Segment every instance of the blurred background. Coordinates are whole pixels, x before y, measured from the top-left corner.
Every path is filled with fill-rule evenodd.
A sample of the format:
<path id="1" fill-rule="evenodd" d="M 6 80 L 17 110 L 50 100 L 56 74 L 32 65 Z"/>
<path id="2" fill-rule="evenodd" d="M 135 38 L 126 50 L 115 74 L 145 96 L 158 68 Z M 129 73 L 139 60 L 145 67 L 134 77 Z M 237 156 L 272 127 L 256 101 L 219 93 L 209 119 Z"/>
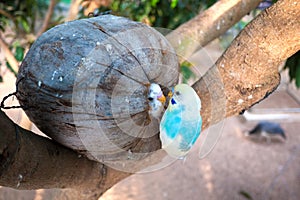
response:
<path id="1" fill-rule="evenodd" d="M 214 129 L 202 131 L 200 138 L 185 161 L 178 161 L 163 169 L 153 172 L 136 174 L 120 182 L 104 194 L 100 200 L 110 200 L 187 199 L 300 199 L 300 137 L 299 133 L 300 125 L 300 70 L 299 51 L 280 67 L 282 79 L 279 88 L 266 99 L 253 107 L 243 115 L 224 120 Z M 154 27 L 164 28 L 170 31 L 192 18 L 215 3 L 215 0 L 148 0 L 140 0 L 136 1 L 128 0 L 23 0 L 6 0 L 0 4 L 0 99 L 15 91 L 15 83 L 18 67 L 33 42 L 44 32 L 54 26 L 67 21 L 90 17 L 109 13 L 127 17 L 136 21 L 140 21 Z M 246 16 L 224 34 L 196 53 L 181 65 L 181 81 L 191 84 L 204 74 L 222 54 L 237 34 L 257 15 L 268 6 L 272 5 L 273 1 L 264 1 L 259 7 Z M 67 199 L 62 195 L 65 191 L 59 189 L 28 191 L 20 191 L 0 186 L 0 199 L 35 199 Z M 43 135 L 27 118 L 20 109 L 5 110 L 8 116 L 21 126 L 34 132 Z M 218 131 L 218 141 L 214 148 L 203 151 L 201 140 L 205 141 L 207 134 Z M 253 130 L 259 123 L 266 121 L 270 122 L 282 131 L 285 137 L 272 131 L 270 127 L 260 128 Z M 6 101 L 6 105 L 18 105 L 17 99 L 11 98 Z M 253 134 L 246 134 L 252 130 Z"/>

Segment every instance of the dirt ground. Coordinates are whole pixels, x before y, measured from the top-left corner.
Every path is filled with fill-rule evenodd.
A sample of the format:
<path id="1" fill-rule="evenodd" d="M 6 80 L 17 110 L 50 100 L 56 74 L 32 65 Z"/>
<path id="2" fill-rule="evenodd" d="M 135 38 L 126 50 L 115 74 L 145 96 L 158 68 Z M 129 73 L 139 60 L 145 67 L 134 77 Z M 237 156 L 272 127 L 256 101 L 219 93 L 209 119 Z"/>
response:
<path id="1" fill-rule="evenodd" d="M 274 140 L 269 143 L 263 140 L 245 137 L 243 132 L 250 129 L 255 126 L 258 120 L 246 121 L 244 117 L 233 117 L 225 120 L 216 128 L 202 132 L 200 138 L 185 161 L 177 161 L 171 165 L 159 170 L 148 173 L 135 174 L 117 184 L 103 195 L 100 200 L 179 200 L 183 199 L 196 200 L 200 199 L 203 200 L 226 199 L 230 200 L 249 199 L 263 200 L 267 199 L 278 200 L 284 199 L 295 200 L 300 199 L 300 135 L 298 131 L 300 130 L 300 115 L 299 110 L 297 114 L 291 114 L 291 118 L 275 120 L 281 125 L 285 132 L 287 137 L 286 141 L 280 139 Z M 288 92 L 296 93 L 287 82 L 286 74 L 284 72 L 282 83 L 278 90 L 262 102 L 254 107 L 253 111 L 259 112 L 266 108 L 275 110 L 279 112 L 293 109 L 300 108 L 300 104 Z M 58 194 L 62 194 L 60 190 L 19 191 L 4 187 L 0 187 L 0 199 L 11 200 L 17 199 L 28 200 L 57 199 Z M 210 135 L 221 135 L 217 143 L 211 152 L 203 158 L 199 159 L 199 152 L 206 137 Z M 217 46 L 212 45 L 206 49 L 212 60 L 210 61 L 201 55 L 197 55 L 192 58 L 192 62 L 196 62 L 207 66 L 217 58 L 221 53 Z M 5 85 L 0 84 L 0 98 L 14 91 L 14 86 L 13 77 L 9 75 L 5 81 Z M 8 115 L 18 122 L 20 115 L 18 111 L 9 111 Z M 201 68 L 198 73 L 203 74 L 206 69 Z"/>

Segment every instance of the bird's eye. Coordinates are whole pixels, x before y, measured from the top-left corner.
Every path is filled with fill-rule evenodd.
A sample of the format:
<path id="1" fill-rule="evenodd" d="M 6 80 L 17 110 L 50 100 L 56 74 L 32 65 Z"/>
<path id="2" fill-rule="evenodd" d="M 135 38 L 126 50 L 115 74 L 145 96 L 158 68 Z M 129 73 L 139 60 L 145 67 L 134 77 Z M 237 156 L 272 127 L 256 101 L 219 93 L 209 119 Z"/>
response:
<path id="1" fill-rule="evenodd" d="M 180 95 L 181 93 L 178 91 L 175 92 L 176 95 Z"/>
<path id="2" fill-rule="evenodd" d="M 176 102 L 172 97 L 171 101 L 172 105 L 176 104 Z"/>

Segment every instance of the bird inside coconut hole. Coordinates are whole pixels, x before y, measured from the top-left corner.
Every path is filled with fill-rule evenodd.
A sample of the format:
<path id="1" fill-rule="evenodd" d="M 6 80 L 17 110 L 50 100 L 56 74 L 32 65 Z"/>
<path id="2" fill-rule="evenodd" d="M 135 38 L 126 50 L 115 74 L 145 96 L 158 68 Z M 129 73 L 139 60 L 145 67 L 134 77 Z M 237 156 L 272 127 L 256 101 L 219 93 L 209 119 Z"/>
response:
<path id="1" fill-rule="evenodd" d="M 32 122 L 44 133 L 57 142 L 74 150 L 86 156 L 90 159 L 109 164 L 119 170 L 125 170 L 133 171 L 141 169 L 149 164 L 144 159 L 161 148 L 159 138 L 159 125 L 156 119 L 150 116 L 149 111 L 150 107 L 148 96 L 151 83 L 155 83 L 162 87 L 165 93 L 178 82 L 179 65 L 176 53 L 165 37 L 152 28 L 142 23 L 132 21 L 128 19 L 111 15 L 100 15 L 100 16 L 68 22 L 54 27 L 43 34 L 37 39 L 30 49 L 21 65 L 17 79 L 17 91 L 16 95 L 21 105 Z"/>

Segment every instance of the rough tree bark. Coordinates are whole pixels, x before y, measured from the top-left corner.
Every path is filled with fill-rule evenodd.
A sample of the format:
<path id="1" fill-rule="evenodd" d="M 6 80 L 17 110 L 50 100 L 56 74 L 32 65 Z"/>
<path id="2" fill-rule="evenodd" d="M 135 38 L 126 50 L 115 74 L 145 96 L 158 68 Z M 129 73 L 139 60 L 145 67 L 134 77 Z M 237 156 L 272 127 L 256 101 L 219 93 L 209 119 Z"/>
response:
<path id="1" fill-rule="evenodd" d="M 245 28 L 223 55 L 209 71 L 198 81 L 193 86 L 201 98 L 204 105 L 202 111 L 204 129 L 213 124 L 227 117 L 238 114 L 264 98 L 278 86 L 280 79 L 278 71 L 278 65 L 291 55 L 300 49 L 300 42 L 299 38 L 300 30 L 300 3 L 292 0 L 282 0 L 264 12 Z M 129 175 L 122 172 L 116 171 L 101 164 L 90 161 L 83 158 L 78 158 L 78 154 L 71 151 L 44 138 L 40 138 L 37 136 L 30 137 L 29 133 L 14 124 L 1 112 L 0 117 L 0 125 L 1 129 L 0 134 L 0 160 L 1 164 L 0 177 L 0 185 L 17 188 L 28 189 L 57 187 L 64 188 L 69 187 L 78 188 L 88 186 L 102 185 L 95 195 L 98 195 L 122 179 Z M 9 169 L 13 167 L 19 169 L 20 173 L 14 174 L 10 174 Z M 33 156 L 37 157 L 37 163 L 32 163 L 27 159 Z M 52 179 L 42 171 L 45 170 L 54 175 Z M 28 179 L 23 180 L 23 174 L 28 174 Z M 32 173 L 27 169 L 35 169 L 37 173 Z M 106 181 L 103 184 L 102 175 L 104 175 Z M 58 175 L 59 171 L 56 169 L 61 169 L 62 174 Z M 32 147 L 34 143 L 34 151 Z"/>
<path id="2" fill-rule="evenodd" d="M 56 143 L 47 138 L 35 134 L 22 128 L 15 124 L 7 117 L 3 111 L 0 111 L 0 172 L 0 185 L 18 189 L 28 189 L 51 188 L 72 188 L 78 191 L 77 199 L 97 199 L 105 191 L 111 187 L 117 182 L 130 175 L 129 173 L 121 172 L 108 167 L 101 163 L 95 162 L 88 159 L 63 146 Z"/>
<path id="3" fill-rule="evenodd" d="M 229 116 L 237 115 L 265 98 L 276 89 L 280 82 L 280 75 L 278 71 L 279 65 L 300 49 L 300 3 L 292 0 L 283 0 L 278 2 L 264 12 L 263 12 L 246 27 L 232 43 L 225 53 L 221 56 L 213 67 L 198 81 L 193 86 L 205 104 L 202 109 L 203 123 L 203 129 Z"/>
<path id="4" fill-rule="evenodd" d="M 8 45 L 2 36 L 0 34 L 0 45 L 1 49 L 3 52 L 6 58 L 8 63 L 10 64 L 12 68 L 16 73 L 18 72 L 18 68 L 19 64 L 17 60 L 15 58 L 13 54 L 9 48 Z"/>

